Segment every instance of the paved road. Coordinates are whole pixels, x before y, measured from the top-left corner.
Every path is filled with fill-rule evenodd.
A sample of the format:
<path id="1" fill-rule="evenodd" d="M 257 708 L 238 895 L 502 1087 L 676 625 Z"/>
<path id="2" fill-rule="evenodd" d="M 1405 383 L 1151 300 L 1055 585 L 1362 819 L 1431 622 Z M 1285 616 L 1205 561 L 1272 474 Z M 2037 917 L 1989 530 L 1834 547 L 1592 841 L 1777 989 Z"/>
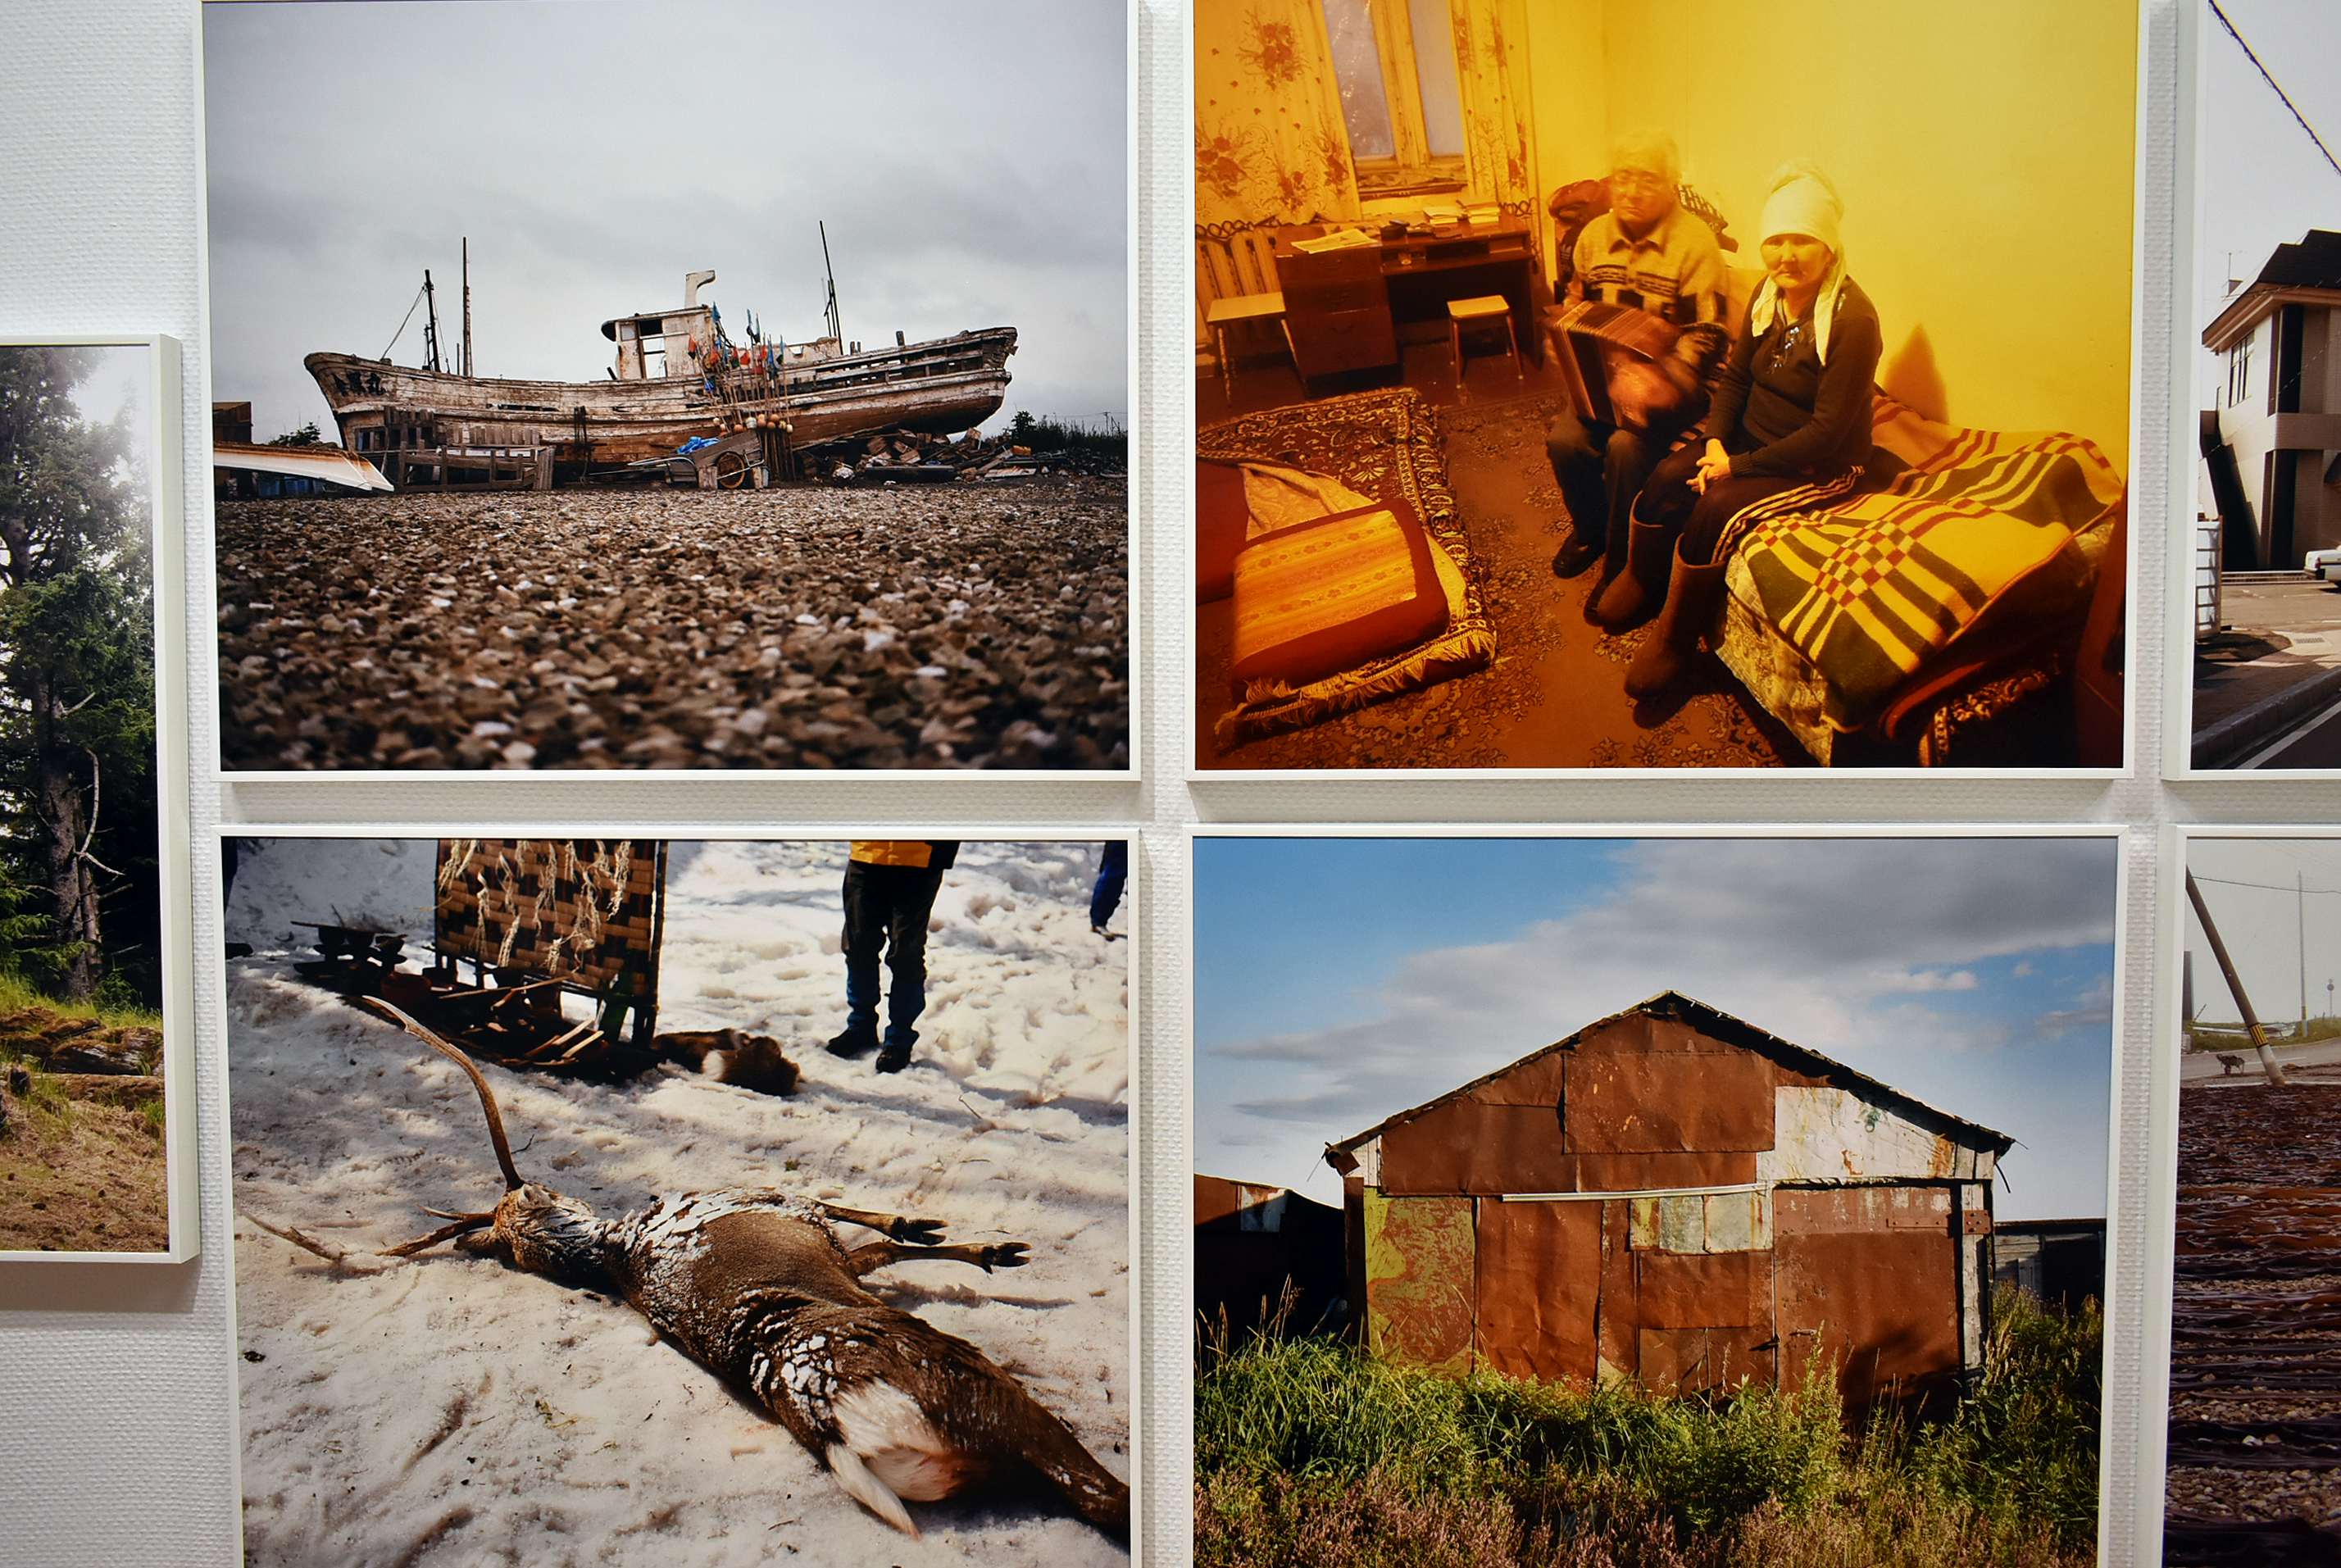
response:
<path id="1" fill-rule="evenodd" d="M 2341 1064 L 2341 1037 L 2294 1046 L 2276 1045 L 2274 1051 L 2279 1062 L 2287 1067 Z M 2224 1070 L 2215 1053 L 2197 1052 L 2186 1054 L 2181 1061 L 2182 1082 L 2222 1076 Z M 2260 1072 L 2256 1054 L 2247 1044 L 2228 1054 L 2242 1056 L 2244 1064 L 2238 1074 L 2257 1076 Z"/>
<path id="2" fill-rule="evenodd" d="M 2197 734 L 2231 715 L 2275 697 L 2290 687 L 2341 668 L 2341 590 L 2310 580 L 2240 581 L 2230 579 L 2222 596 L 2223 635 L 2199 650 L 2194 683 L 2194 726 Z M 2341 704 L 2322 705 L 2300 715 L 2281 734 L 2271 733 L 2226 765 L 2234 769 L 2341 767 Z"/>
<path id="3" fill-rule="evenodd" d="M 2241 770 L 2341 767 L 2341 700 L 2316 707 L 2285 731 L 2244 754 L 2233 766 Z"/>

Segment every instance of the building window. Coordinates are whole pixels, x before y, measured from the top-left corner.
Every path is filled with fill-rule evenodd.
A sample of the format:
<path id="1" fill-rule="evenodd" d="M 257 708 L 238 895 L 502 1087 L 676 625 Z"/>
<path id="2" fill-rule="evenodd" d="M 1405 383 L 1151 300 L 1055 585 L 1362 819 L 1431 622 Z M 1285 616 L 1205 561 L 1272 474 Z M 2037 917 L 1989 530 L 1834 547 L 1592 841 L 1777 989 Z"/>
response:
<path id="1" fill-rule="evenodd" d="M 1321 0 L 1358 185 L 1367 195 L 1432 189 L 1460 189 L 1467 180 L 1460 95 L 1448 0 Z"/>

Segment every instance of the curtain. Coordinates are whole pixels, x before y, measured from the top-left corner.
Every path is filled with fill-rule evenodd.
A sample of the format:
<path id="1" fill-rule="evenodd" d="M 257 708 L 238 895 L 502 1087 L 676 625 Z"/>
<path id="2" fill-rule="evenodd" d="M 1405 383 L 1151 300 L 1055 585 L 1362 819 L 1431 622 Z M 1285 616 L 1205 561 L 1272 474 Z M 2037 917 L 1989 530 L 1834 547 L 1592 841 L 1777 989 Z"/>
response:
<path id="1" fill-rule="evenodd" d="M 1528 49 L 1528 25 L 1524 0 L 1451 0 L 1454 51 L 1463 114 L 1469 186 L 1473 194 L 1511 208 L 1537 212 L 1541 205 L 1533 155 L 1534 136 Z"/>
<path id="2" fill-rule="evenodd" d="M 1296 223 L 1356 217 L 1360 205 L 1320 0 L 1196 0 L 1196 220 L 1200 225 Z"/>

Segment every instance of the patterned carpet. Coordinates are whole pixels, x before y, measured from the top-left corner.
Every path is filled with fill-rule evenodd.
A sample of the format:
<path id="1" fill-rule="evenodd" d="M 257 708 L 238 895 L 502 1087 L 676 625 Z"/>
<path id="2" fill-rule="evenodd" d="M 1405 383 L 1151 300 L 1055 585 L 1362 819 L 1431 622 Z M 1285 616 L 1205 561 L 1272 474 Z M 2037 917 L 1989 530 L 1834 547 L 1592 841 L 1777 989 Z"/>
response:
<path id="1" fill-rule="evenodd" d="M 1492 668 L 1301 730 L 1219 752 L 1210 738 L 1211 721 L 1226 705 L 1230 605 L 1204 605 L 1198 617 L 1198 765 L 1204 768 L 1503 767 L 1687 767 L 1810 765 L 1800 746 L 1748 700 L 1729 676 L 1708 659 L 1682 698 L 1656 711 L 1639 710 L 1622 694 L 1623 671 L 1646 632 L 1610 637 L 1582 619 L 1593 573 L 1566 584 L 1552 577 L 1549 562 L 1565 531 L 1563 504 L 1543 452 L 1543 428 L 1559 404 L 1549 395 L 1439 411 L 1456 520 L 1469 542 L 1473 586 L 1499 640 Z M 1307 432 L 1323 425 L 1298 406 L 1248 417 L 1250 444 L 1264 439 L 1262 422 L 1282 422 L 1277 455 L 1340 474 L 1376 464 L 1376 453 L 1345 454 Z"/>

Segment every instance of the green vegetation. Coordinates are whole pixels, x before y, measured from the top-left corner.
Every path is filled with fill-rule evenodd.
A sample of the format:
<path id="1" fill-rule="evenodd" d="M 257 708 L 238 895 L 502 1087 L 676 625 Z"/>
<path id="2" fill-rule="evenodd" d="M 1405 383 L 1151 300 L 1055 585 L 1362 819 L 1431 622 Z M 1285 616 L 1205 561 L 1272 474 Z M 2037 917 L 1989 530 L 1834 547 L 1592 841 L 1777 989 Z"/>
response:
<path id="1" fill-rule="evenodd" d="M 2265 1024 L 2271 1045 L 2279 1047 L 2341 1037 L 2341 1018 L 2311 1017 L 2304 1026 L 2295 1018 Z M 2187 1049 L 2194 1052 L 2250 1052 L 2255 1048 L 2248 1034 L 2239 1028 L 2225 1028 L 2195 1024 L 2187 1031 Z"/>
<path id="2" fill-rule="evenodd" d="M 1101 415 L 1099 424 L 1092 425 L 1078 420 L 1061 420 L 1054 416 L 1037 417 L 1029 410 L 1019 410 L 1004 432 L 1009 441 L 1036 452 L 1078 451 L 1128 459 L 1128 434 L 1126 429 L 1109 415 Z"/>
<path id="3" fill-rule="evenodd" d="M 1256 1337 L 1239 1347 L 1207 1343 L 1196 1391 L 1196 1561 L 1202 1564 L 1620 1564 L 1627 1568 L 1837 1568 L 1840 1565 L 2081 1564 L 2095 1561 L 2101 1318 L 2094 1305 L 2071 1316 L 2015 1291 L 1997 1294 L 1986 1373 L 1948 1419 L 1913 1425 L 1883 1413 L 1857 1433 L 1844 1431 L 1831 1378 L 1809 1376 L 1798 1393 L 1748 1386 L 1725 1397 L 1660 1397 L 1624 1383 L 1600 1388 L 1526 1383 L 1479 1373 L 1459 1379 L 1380 1363 L 1333 1340 Z"/>
<path id="4" fill-rule="evenodd" d="M 34 1007 L 45 1008 L 65 1018 L 93 1017 L 106 1028 L 140 1026 L 158 1029 L 163 1026 L 160 1012 L 135 1000 L 111 994 L 102 984 L 96 995 L 83 1003 L 63 1000 L 47 994 L 19 974 L 0 968 L 0 1018 Z M 5 1053 L 5 1044 L 0 1044 L 0 1054 Z"/>

